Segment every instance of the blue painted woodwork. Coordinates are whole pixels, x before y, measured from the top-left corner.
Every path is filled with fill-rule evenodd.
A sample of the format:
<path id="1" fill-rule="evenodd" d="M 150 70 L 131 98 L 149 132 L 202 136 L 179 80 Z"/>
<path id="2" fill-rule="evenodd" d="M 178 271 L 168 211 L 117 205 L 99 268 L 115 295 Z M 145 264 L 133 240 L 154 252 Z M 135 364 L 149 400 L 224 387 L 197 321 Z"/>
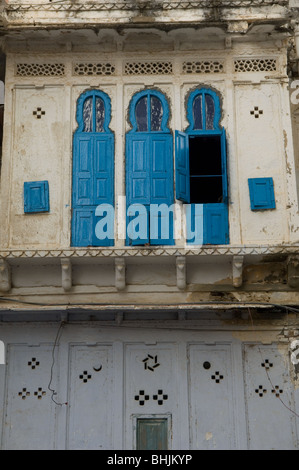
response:
<path id="1" fill-rule="evenodd" d="M 229 242 L 228 210 L 227 204 L 222 203 L 216 204 L 204 204 L 203 211 L 203 244 L 228 244 Z"/>
<path id="2" fill-rule="evenodd" d="M 24 182 L 24 213 L 30 213 L 49 212 L 50 208 L 49 201 L 49 186 L 48 181 L 38 181 L 34 182 Z"/>
<path id="3" fill-rule="evenodd" d="M 101 216 L 96 216 L 96 208 L 101 204 L 109 204 L 114 207 L 114 136 L 109 127 L 111 116 L 111 105 L 109 96 L 101 91 L 91 90 L 82 94 L 78 99 L 76 116 L 78 127 L 73 136 L 73 180 L 72 203 L 72 246 L 110 246 L 114 244 L 114 239 L 108 236 L 104 239 L 99 239 L 95 233 L 95 227 Z"/>
<path id="4" fill-rule="evenodd" d="M 188 99 L 187 110 L 187 117 L 189 124 L 188 128 L 186 130 L 187 133 L 192 133 L 193 135 L 200 134 L 218 134 L 221 130 L 220 123 L 221 115 L 221 111 L 220 100 L 218 94 L 214 90 L 207 88 L 202 87 L 202 88 L 193 90 L 190 94 Z M 201 97 L 201 114 L 202 114 L 201 125 L 196 125 L 196 117 L 194 114 L 194 103 L 197 97 Z M 212 107 L 207 108 L 206 104 L 207 96 L 211 104 L 213 101 L 214 113 L 210 112 Z M 210 115 L 211 119 L 208 118 Z M 198 108 L 197 111 L 200 111 Z"/>
<path id="5" fill-rule="evenodd" d="M 188 244 L 196 245 L 207 244 L 229 244 L 228 209 L 227 204 L 219 203 L 212 203 L 210 204 L 191 204 L 187 206 L 186 217 L 186 239 Z"/>
<path id="6" fill-rule="evenodd" d="M 275 204 L 275 200 L 273 179 L 271 177 L 267 178 L 249 178 L 248 181 L 250 197 L 251 209 L 253 211 L 271 209 L 275 209 L 276 205 Z"/>
<path id="7" fill-rule="evenodd" d="M 190 203 L 190 180 L 189 157 L 189 135 L 180 131 L 175 131 L 175 144 L 176 166 L 176 199 L 180 200 L 186 203 Z"/>
<path id="8" fill-rule="evenodd" d="M 173 184 L 173 138 L 167 126 L 169 112 L 168 104 L 163 94 L 155 90 L 145 90 L 134 95 L 130 104 L 129 115 L 133 127 L 126 137 L 126 194 L 127 208 L 136 204 L 143 204 L 148 212 L 147 221 L 147 234 L 141 238 L 134 240 L 128 235 L 127 243 L 131 245 L 150 243 L 151 244 L 173 244 L 173 220 L 170 216 L 170 233 L 168 237 L 161 237 L 161 228 L 164 218 L 158 214 L 156 222 L 160 228 L 156 231 L 150 229 L 153 220 L 150 216 L 151 206 L 164 205 L 170 206 L 174 203 Z M 127 225 L 135 218 L 132 214 L 128 214 Z"/>
<path id="9" fill-rule="evenodd" d="M 209 175 L 204 175 L 200 176 L 190 174 L 189 151 L 189 139 L 195 137 L 215 137 L 219 136 L 220 140 L 221 154 L 221 175 L 213 175 L 217 178 L 221 176 L 222 180 L 222 196 L 219 202 L 204 203 L 202 208 L 200 218 L 197 213 L 197 223 L 194 218 L 196 216 L 194 204 L 192 203 L 188 213 L 187 222 L 187 232 L 193 236 L 187 240 L 190 243 L 197 244 L 201 242 L 204 244 L 229 244 L 228 217 L 228 198 L 227 175 L 226 131 L 220 126 L 221 112 L 220 99 L 216 92 L 208 88 L 203 87 L 192 91 L 189 96 L 187 106 L 187 116 L 189 125 L 185 132 L 176 131 L 176 198 L 186 203 L 190 203 L 190 177 L 196 177 L 199 185 L 203 178 L 208 178 L 212 185 L 213 178 Z M 209 155 L 199 155 L 198 158 L 209 158 Z"/>

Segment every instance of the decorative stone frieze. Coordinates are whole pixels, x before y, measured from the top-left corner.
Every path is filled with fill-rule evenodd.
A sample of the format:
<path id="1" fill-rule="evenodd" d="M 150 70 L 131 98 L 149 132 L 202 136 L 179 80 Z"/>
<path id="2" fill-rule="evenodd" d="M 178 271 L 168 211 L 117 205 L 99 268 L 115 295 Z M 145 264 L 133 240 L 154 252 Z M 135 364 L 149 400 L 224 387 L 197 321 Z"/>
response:
<path id="1" fill-rule="evenodd" d="M 45 24 L 76 25 L 84 24 L 86 20 L 99 23 L 129 23 L 134 20 L 134 23 L 154 22 L 158 19 L 161 23 L 165 22 L 180 23 L 185 20 L 189 22 L 199 21 L 206 22 L 217 21 L 221 22 L 228 21 L 232 31 L 240 32 L 240 22 L 246 22 L 247 18 L 253 20 L 269 19 L 280 20 L 284 15 L 287 19 L 288 8 L 288 0 L 273 1 L 269 0 L 218 0 L 214 1 L 206 0 L 188 1 L 184 0 L 180 1 L 168 0 L 110 1 L 106 2 L 102 1 L 74 2 L 70 1 L 41 3 L 19 2 L 8 3 L 5 7 L 2 14 L 2 22 L 10 27 L 16 25 L 27 27 L 31 25 Z M 235 28 L 231 22 L 237 21 L 239 25 Z M 178 10 L 181 14 L 177 15 Z"/>
<path id="2" fill-rule="evenodd" d="M 166 247 L 140 248 L 133 248 L 129 247 L 123 248 L 70 248 L 61 250 L 57 249 L 49 250 L 45 249 L 31 250 L 27 249 L 21 250 L 4 250 L 0 251 L 0 260 L 40 258 L 42 259 L 49 258 L 91 258 L 102 257 L 106 258 L 127 257 L 152 257 L 175 256 L 190 256 L 194 255 L 201 256 L 228 256 L 261 255 L 265 256 L 270 255 L 299 255 L 299 245 L 268 245 L 234 246 L 216 245 L 214 246 L 205 246 L 185 248 Z"/>

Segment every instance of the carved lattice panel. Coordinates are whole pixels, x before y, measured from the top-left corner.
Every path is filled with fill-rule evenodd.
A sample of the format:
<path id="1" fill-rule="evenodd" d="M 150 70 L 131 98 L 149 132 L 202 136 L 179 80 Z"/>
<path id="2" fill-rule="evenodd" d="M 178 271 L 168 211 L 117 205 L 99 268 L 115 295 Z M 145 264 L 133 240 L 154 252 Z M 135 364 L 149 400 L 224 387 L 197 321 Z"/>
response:
<path id="1" fill-rule="evenodd" d="M 9 348 L 7 360 L 7 381 L 6 414 L 4 430 L 4 445 L 6 449 L 34 450 L 43 449 L 52 449 L 54 445 L 55 411 L 55 405 L 51 398 L 52 394 L 48 387 L 51 375 L 52 357 L 52 346 L 44 345 L 37 346 L 11 345 Z M 57 369 L 53 368 L 52 373 L 53 383 L 54 385 Z"/>
<path id="2" fill-rule="evenodd" d="M 112 356 L 112 347 L 109 345 L 97 345 L 93 346 L 77 345 L 72 345 L 70 349 L 70 370 L 69 399 L 68 430 L 67 447 L 70 449 L 100 449 L 105 450 L 113 448 L 112 440 L 113 402 L 113 379 Z"/>
<path id="3" fill-rule="evenodd" d="M 231 346 L 227 344 L 219 345 L 201 345 L 196 344 L 190 345 L 189 352 L 190 414 L 190 423 L 193 449 L 207 450 L 215 448 L 228 450 L 235 448 L 234 402 Z"/>
<path id="4" fill-rule="evenodd" d="M 16 65 L 15 74 L 20 77 L 31 77 L 35 76 L 36 77 L 40 76 L 45 77 L 52 76 L 59 77 L 65 75 L 65 65 L 61 63 L 17 63 Z"/>
<path id="5" fill-rule="evenodd" d="M 294 406 L 288 367 L 288 357 L 283 355 L 286 351 L 279 350 L 274 346 L 270 346 L 255 344 L 246 344 L 244 347 L 244 369 L 247 413 L 246 414 L 248 421 L 248 441 L 249 449 L 268 450 L 290 449 L 295 448 L 296 438 L 294 423 L 295 416 L 292 412 Z"/>

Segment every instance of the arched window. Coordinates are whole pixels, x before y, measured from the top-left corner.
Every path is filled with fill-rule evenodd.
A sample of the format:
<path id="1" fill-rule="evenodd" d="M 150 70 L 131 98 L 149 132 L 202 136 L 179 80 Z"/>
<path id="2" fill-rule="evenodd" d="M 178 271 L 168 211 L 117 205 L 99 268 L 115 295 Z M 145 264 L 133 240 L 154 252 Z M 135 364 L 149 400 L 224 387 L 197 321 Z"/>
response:
<path id="1" fill-rule="evenodd" d="M 168 103 L 164 95 L 156 90 L 143 90 L 133 96 L 129 109 L 129 117 L 133 128 L 127 133 L 126 140 L 126 197 L 129 214 L 127 222 L 129 227 L 136 214 L 135 210 L 137 206 L 143 211 L 142 228 L 138 237 L 137 230 L 134 237 L 128 229 L 128 244 L 136 245 L 151 244 L 173 244 L 173 222 L 172 215 L 167 213 L 154 213 L 158 206 L 166 208 L 173 204 L 174 200 L 173 183 L 173 140 L 172 135 L 168 127 L 169 110 Z M 162 231 L 163 217 L 168 218 L 165 224 L 168 230 Z"/>
<path id="2" fill-rule="evenodd" d="M 72 201 L 72 246 L 106 246 L 114 244 L 113 235 L 111 227 L 107 227 L 107 237 L 99 239 L 96 235 L 95 228 L 99 219 L 96 215 L 96 208 L 100 205 L 107 204 L 113 206 L 114 202 L 114 136 L 109 127 L 111 116 L 111 109 L 110 98 L 104 92 L 97 90 L 91 90 L 82 94 L 78 99 L 76 116 L 78 127 L 74 134 L 73 141 L 73 178 Z"/>
<path id="3" fill-rule="evenodd" d="M 192 91 L 189 96 L 187 104 L 187 117 L 189 125 L 185 132 L 176 131 L 176 198 L 192 205 L 190 210 L 195 211 L 195 204 L 197 210 L 201 209 L 201 218 L 203 225 L 201 240 L 201 244 L 228 244 L 228 213 L 227 206 L 228 200 L 226 154 L 226 138 L 225 129 L 220 126 L 221 108 L 219 96 L 214 90 L 207 88 L 200 88 Z"/>

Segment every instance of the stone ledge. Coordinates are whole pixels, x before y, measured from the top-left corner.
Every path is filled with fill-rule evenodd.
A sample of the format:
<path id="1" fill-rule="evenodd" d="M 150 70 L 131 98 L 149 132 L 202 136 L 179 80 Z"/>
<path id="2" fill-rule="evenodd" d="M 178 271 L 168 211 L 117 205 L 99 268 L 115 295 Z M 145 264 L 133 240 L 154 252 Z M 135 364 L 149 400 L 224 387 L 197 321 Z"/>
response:
<path id="1" fill-rule="evenodd" d="M 263 245 L 223 245 L 192 247 L 181 248 L 177 247 L 142 247 L 138 248 L 134 247 L 116 248 L 76 248 L 54 249 L 38 249 L 34 250 L 26 249 L 22 249 L 0 250 L 0 259 L 8 260 L 19 259 L 41 259 L 70 258 L 74 259 L 97 258 L 134 257 L 158 257 L 165 256 L 169 257 L 184 256 L 218 256 L 255 255 L 259 256 L 276 255 L 299 255 L 299 244 L 294 244 L 290 245 L 273 245 L 269 246 Z"/>

